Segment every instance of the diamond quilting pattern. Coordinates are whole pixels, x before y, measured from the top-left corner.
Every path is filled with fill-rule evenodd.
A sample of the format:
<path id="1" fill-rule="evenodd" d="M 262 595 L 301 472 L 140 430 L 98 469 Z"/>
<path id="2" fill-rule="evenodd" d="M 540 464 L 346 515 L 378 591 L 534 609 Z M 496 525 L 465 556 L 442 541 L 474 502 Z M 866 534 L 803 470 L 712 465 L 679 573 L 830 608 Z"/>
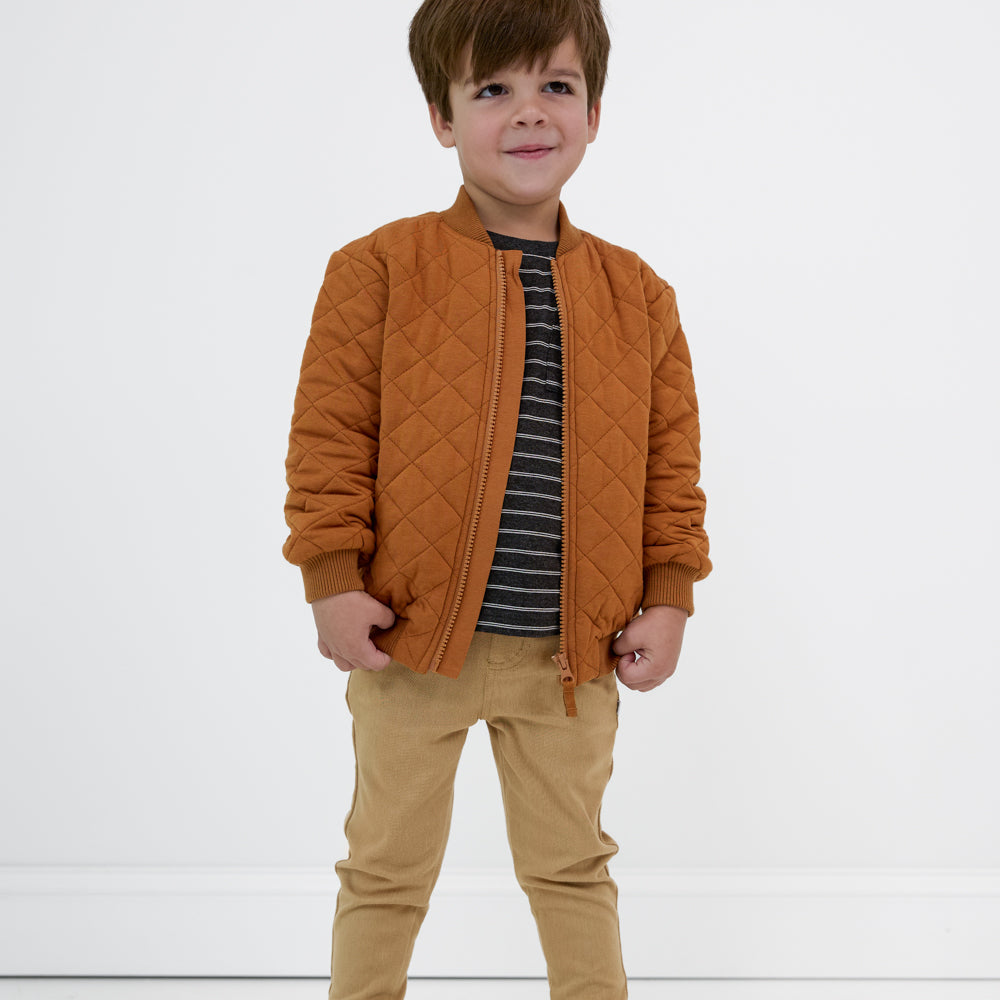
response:
<path id="1" fill-rule="evenodd" d="M 628 253 L 602 245 L 611 253 L 599 254 L 595 248 L 589 261 L 563 263 L 575 342 L 571 357 L 572 404 L 577 414 L 572 443 L 577 495 L 572 566 L 580 644 L 608 634 L 609 621 L 627 622 L 641 602 L 642 576 L 634 554 L 641 551 L 649 562 L 686 560 L 701 573 L 707 563 L 700 520 L 689 515 L 703 510 L 704 498 L 698 487 L 698 433 L 697 406 L 687 350 L 671 290 Z"/>
<path id="2" fill-rule="evenodd" d="M 315 308 L 298 391 L 287 466 L 290 489 L 286 511 L 291 531 L 285 555 L 298 565 L 321 553 L 357 548 L 367 569 L 369 589 L 407 619 L 411 636 L 432 633 L 445 609 L 468 530 L 489 390 L 496 292 L 489 244 L 459 236 L 434 214 L 392 224 L 334 254 Z M 697 485 L 699 458 L 697 407 L 689 358 L 671 290 L 634 255 L 588 236 L 571 252 L 556 258 L 567 341 L 568 406 L 566 496 L 571 524 L 566 588 L 572 632 L 568 643 L 580 651 L 624 625 L 642 602 L 643 566 L 675 561 L 702 577 L 710 567 L 702 521 L 704 497 Z M 592 663 L 579 665 L 581 683 L 599 668 Z"/>
<path id="3" fill-rule="evenodd" d="M 478 261 L 470 262 L 468 253 L 458 255 L 445 243 L 439 255 L 422 246 L 416 254 L 409 240 L 390 247 L 387 255 L 390 285 L 393 289 L 382 370 L 383 416 L 375 522 L 392 528 L 406 544 L 381 550 L 371 572 L 376 586 L 391 598 L 401 593 L 442 607 L 465 536 L 463 528 L 479 460 L 477 444 L 488 381 L 487 371 L 491 315 L 491 292 L 488 250 L 484 247 Z M 403 295 L 411 306 L 396 317 L 391 311 L 392 301 Z M 466 284 L 456 284 L 455 275 L 465 275 Z"/>

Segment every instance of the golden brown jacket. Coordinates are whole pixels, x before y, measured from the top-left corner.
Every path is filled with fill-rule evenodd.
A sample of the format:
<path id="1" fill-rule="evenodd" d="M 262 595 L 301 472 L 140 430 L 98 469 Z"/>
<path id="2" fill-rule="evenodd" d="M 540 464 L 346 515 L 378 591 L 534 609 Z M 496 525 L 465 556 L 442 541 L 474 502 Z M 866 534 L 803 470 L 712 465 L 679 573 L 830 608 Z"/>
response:
<path id="1" fill-rule="evenodd" d="M 412 670 L 458 676 L 474 631 L 491 566 L 516 429 L 524 366 L 524 300 L 519 278 L 520 251 L 495 251 L 463 187 L 451 209 L 390 223 L 332 255 L 316 305 L 296 398 L 287 463 L 286 558 L 302 568 L 307 600 L 361 588 L 393 609 L 397 622 L 373 637 L 375 645 Z M 569 708 L 574 685 L 608 673 L 617 665 L 609 644 L 642 606 L 669 604 L 693 611 L 692 584 L 710 571 L 699 470 L 699 425 L 689 354 L 672 291 L 637 255 L 574 228 L 560 205 L 559 245 L 552 269 L 563 334 L 563 558 L 559 665 Z"/>

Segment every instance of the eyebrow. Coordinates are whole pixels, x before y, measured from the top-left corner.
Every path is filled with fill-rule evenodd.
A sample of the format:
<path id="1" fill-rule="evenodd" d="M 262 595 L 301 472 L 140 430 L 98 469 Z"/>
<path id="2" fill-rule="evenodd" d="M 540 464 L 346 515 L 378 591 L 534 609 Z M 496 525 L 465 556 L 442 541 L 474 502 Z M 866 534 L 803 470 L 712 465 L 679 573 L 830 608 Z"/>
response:
<path id="1" fill-rule="evenodd" d="M 582 74 L 572 69 L 561 69 L 557 68 L 551 69 L 547 68 L 542 71 L 542 75 L 549 77 L 565 77 L 574 79 L 580 81 L 584 80 Z M 482 82 L 469 76 L 462 84 L 463 88 Z"/>

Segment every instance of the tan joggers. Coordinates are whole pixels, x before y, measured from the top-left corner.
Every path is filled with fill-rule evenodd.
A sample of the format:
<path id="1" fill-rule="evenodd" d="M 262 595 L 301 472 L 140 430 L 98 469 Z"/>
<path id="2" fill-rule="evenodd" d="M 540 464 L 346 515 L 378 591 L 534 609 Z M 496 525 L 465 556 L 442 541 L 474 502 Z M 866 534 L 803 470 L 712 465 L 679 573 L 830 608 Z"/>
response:
<path id="1" fill-rule="evenodd" d="M 616 887 L 606 868 L 618 845 L 600 829 L 600 805 L 611 772 L 618 699 L 615 675 L 586 683 L 576 690 L 578 717 L 566 717 L 558 669 L 551 658 L 558 648 L 558 638 L 519 638 L 476 632 L 459 679 L 417 674 L 394 662 L 380 673 L 354 671 L 349 678 L 347 699 L 353 717 L 357 775 L 354 799 L 346 824 L 350 857 L 336 866 L 341 884 L 334 921 L 330 1000 L 402 1000 L 412 949 L 443 859 L 451 817 L 454 777 L 469 726 L 481 719 L 487 723 L 499 775 L 516 877 L 529 898 L 545 956 L 552 1000 L 623 1000 L 627 995 L 619 935 Z"/>

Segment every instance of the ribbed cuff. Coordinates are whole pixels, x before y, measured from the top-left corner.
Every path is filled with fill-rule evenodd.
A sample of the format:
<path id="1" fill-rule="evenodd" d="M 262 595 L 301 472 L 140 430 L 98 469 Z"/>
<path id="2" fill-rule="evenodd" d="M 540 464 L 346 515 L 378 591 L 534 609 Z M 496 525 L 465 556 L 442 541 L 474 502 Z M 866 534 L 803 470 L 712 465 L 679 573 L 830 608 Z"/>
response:
<path id="1" fill-rule="evenodd" d="M 666 605 L 683 609 L 690 615 L 694 614 L 693 587 L 698 572 L 695 568 L 679 563 L 669 562 L 650 566 L 644 572 L 644 583 L 643 608 L 659 605 Z"/>
<path id="2" fill-rule="evenodd" d="M 351 549 L 322 553 L 307 560 L 300 567 L 305 588 L 305 599 L 309 603 L 324 597 L 343 592 L 365 589 L 358 564 L 359 550 Z"/>

